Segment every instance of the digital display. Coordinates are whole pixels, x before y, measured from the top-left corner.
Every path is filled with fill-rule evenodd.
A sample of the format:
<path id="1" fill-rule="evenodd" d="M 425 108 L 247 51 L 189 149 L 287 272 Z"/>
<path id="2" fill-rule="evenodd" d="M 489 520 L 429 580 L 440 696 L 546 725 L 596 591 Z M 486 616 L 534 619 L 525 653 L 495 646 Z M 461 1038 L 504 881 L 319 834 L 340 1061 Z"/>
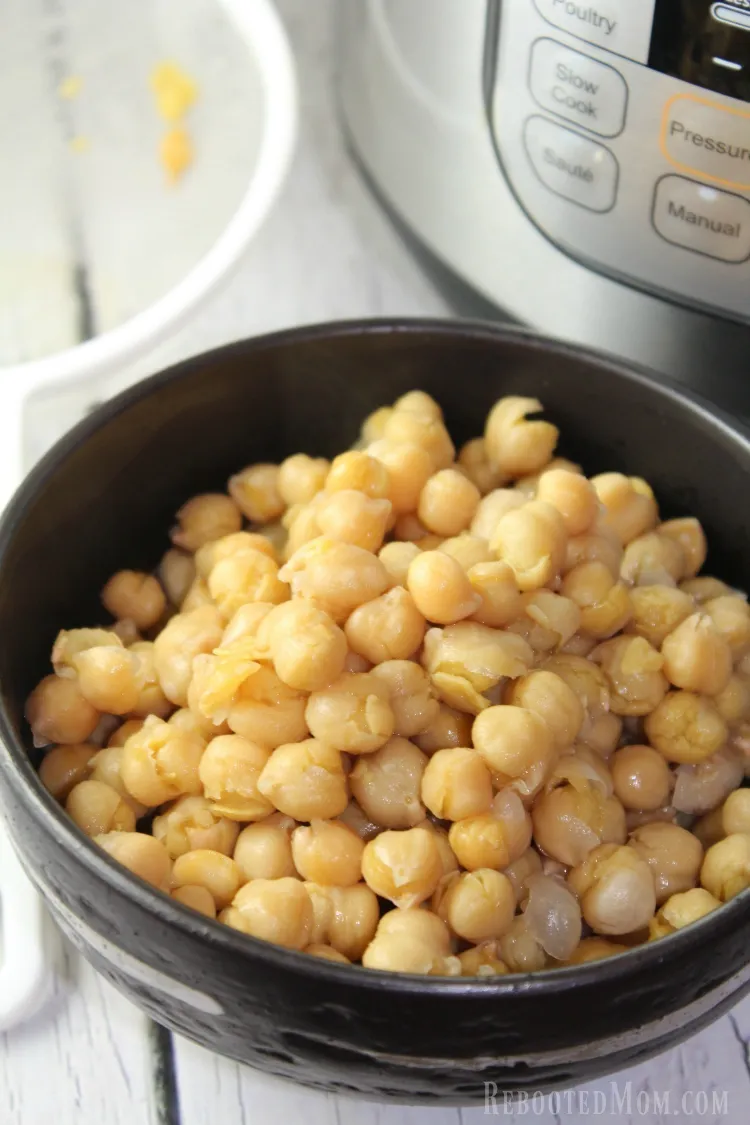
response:
<path id="1" fill-rule="evenodd" d="M 653 69 L 703 88 L 748 102 L 750 98 L 750 0 L 657 0 L 648 65 Z"/>

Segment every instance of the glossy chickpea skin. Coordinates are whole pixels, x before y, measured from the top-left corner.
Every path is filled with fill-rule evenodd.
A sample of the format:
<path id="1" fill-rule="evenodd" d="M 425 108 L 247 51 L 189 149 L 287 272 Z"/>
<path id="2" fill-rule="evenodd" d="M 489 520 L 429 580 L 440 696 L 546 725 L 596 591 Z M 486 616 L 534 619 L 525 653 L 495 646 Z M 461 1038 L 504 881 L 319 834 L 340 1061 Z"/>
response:
<path id="1" fill-rule="evenodd" d="M 524 639 L 509 631 L 494 630 L 474 622 L 460 622 L 442 629 L 431 629 L 425 636 L 422 661 L 435 691 L 444 702 L 466 712 L 477 714 L 489 706 L 490 700 L 486 694 L 499 686 L 504 677 L 515 678 L 527 672 L 533 661 L 533 651 Z"/>
<path id="2" fill-rule="evenodd" d="M 672 784 L 672 778 L 666 761 L 660 753 L 649 746 L 637 744 L 622 747 L 615 752 L 609 763 L 611 771 L 615 794 L 626 809 L 643 810 L 655 810 L 668 805 Z"/>
<path id="3" fill-rule="evenodd" d="M 192 675 L 193 660 L 199 654 L 212 652 L 220 643 L 224 628 L 224 623 L 218 610 L 210 606 L 205 606 L 186 613 L 181 613 L 171 619 L 156 639 L 153 646 L 153 659 L 160 686 L 164 694 L 171 702 L 180 707 L 187 707 L 187 695 Z"/>
<path id="4" fill-rule="evenodd" d="M 648 533 L 631 541 L 625 549 L 620 571 L 623 581 L 634 586 L 648 586 L 657 583 L 669 585 L 677 583 L 682 576 L 685 566 L 683 552 L 678 542 L 657 532 Z"/>
<path id="5" fill-rule="evenodd" d="M 388 573 L 376 555 L 352 544 L 339 542 L 328 537 L 321 536 L 312 540 L 297 551 L 279 573 L 280 580 L 290 583 L 293 596 L 311 600 L 340 624 L 359 606 L 380 596 L 391 585 Z"/>
<path id="6" fill-rule="evenodd" d="M 582 940 L 573 955 L 568 959 L 567 964 L 574 965 L 583 964 L 604 959 L 628 951 L 628 946 L 597 937 L 590 937 Z"/>
<path id="7" fill-rule="evenodd" d="M 163 843 L 173 860 L 191 851 L 210 850 L 231 856 L 240 830 L 237 824 L 215 812 L 208 800 L 202 796 L 187 796 L 178 799 L 154 819 L 152 828 L 153 836 Z"/>
<path id="8" fill-rule="evenodd" d="M 681 577 L 686 580 L 697 575 L 705 563 L 707 555 L 707 545 L 705 535 L 699 521 L 692 517 L 684 517 L 663 522 L 659 528 L 660 535 L 669 538 L 678 544 L 682 553 L 683 566 Z"/>
<path id="9" fill-rule="evenodd" d="M 136 819 L 132 808 L 123 799 L 118 792 L 102 782 L 94 780 L 84 780 L 73 787 L 68 796 L 65 805 L 66 811 L 73 821 L 89 836 L 93 837 L 111 832 L 134 832 Z"/>
<path id="10" fill-rule="evenodd" d="M 556 748 L 562 750 L 572 745 L 579 733 L 584 721 L 584 708 L 575 692 L 555 673 L 545 670 L 536 670 L 510 684 L 506 702 L 534 713 L 544 720 L 552 734 Z"/>
<path id="11" fill-rule="evenodd" d="M 674 894 L 665 902 L 649 926 L 651 939 L 662 937 L 688 926 L 706 916 L 721 906 L 720 901 L 702 887 L 696 887 L 685 892 Z"/>
<path id="12" fill-rule="evenodd" d="M 664 662 L 662 655 L 642 637 L 619 636 L 600 645 L 592 653 L 591 659 L 601 666 L 607 677 L 610 689 L 610 707 L 615 714 L 626 716 L 644 716 L 654 711 L 663 701 L 668 689 L 668 682 L 662 670 Z"/>
<path id="13" fill-rule="evenodd" d="M 294 865 L 304 880 L 327 886 L 348 887 L 360 882 L 362 871 L 362 857 L 364 842 L 349 828 L 340 821 L 314 821 L 308 826 L 300 826 L 292 832 L 291 842 Z"/>
<path id="14" fill-rule="evenodd" d="M 710 616 L 695 614 L 686 619 L 664 639 L 661 650 L 664 661 L 664 672 L 672 685 L 682 689 L 711 696 L 718 695 L 727 686 L 732 670 L 732 652 L 729 645 L 716 627 Z"/>
<path id="15" fill-rule="evenodd" d="M 161 560 L 158 573 L 161 584 L 171 605 L 179 609 L 196 577 L 195 563 L 192 555 L 173 547 L 165 553 Z"/>
<path id="16" fill-rule="evenodd" d="M 483 497 L 478 506 L 470 527 L 470 531 L 473 536 L 483 539 L 489 543 L 494 533 L 499 520 L 508 512 L 523 507 L 526 502 L 526 497 L 518 490 L 511 488 L 497 488 Z"/>
<path id="17" fill-rule="evenodd" d="M 371 674 L 386 686 L 395 721 L 394 734 L 400 737 L 410 739 L 427 729 L 439 714 L 440 707 L 427 672 L 416 663 L 405 660 L 394 660 L 384 662 L 373 668 Z"/>
<path id="18" fill-rule="evenodd" d="M 499 628 L 516 619 L 522 610 L 522 601 L 513 570 L 505 561 L 475 563 L 467 572 L 470 584 L 481 599 L 480 604 L 472 616 L 473 620 L 491 627 Z"/>
<path id="19" fill-rule="evenodd" d="M 328 685 L 343 672 L 348 649 L 345 635 L 328 613 L 317 606 L 302 599 L 287 603 L 268 615 L 263 624 L 266 629 L 274 670 L 281 681 L 289 687 L 299 691 L 316 691 Z"/>
<path id="20" fill-rule="evenodd" d="M 482 496 L 487 494 L 500 486 L 504 478 L 502 472 L 495 466 L 490 461 L 485 439 L 481 437 L 467 441 L 460 449 L 457 461 L 458 466 L 475 485 Z"/>
<path id="21" fill-rule="evenodd" d="M 46 789 L 59 801 L 65 801 L 73 788 L 88 778 L 91 768 L 91 762 L 97 753 L 96 748 L 90 744 L 85 743 L 78 745 L 52 747 L 45 755 L 39 769 L 39 776 Z"/>
<path id="22" fill-rule="evenodd" d="M 401 907 L 414 907 L 430 898 L 443 875 L 443 870 L 438 846 L 432 834 L 423 828 L 416 827 L 403 831 L 386 831 L 366 844 L 362 858 L 362 871 L 365 882 L 375 894 Z"/>
<path id="23" fill-rule="evenodd" d="M 568 535 L 575 536 L 585 533 L 595 521 L 599 510 L 599 501 L 593 485 L 583 476 L 563 469 L 551 469 L 540 476 L 536 493 L 537 498 L 550 504 L 560 512 Z"/>
<path id="24" fill-rule="evenodd" d="M 235 896 L 231 910 L 226 918 L 227 924 L 249 935 L 291 949 L 302 950 L 308 945 L 313 924 L 313 910 L 310 898 L 303 884 L 295 878 L 282 878 L 273 880 L 257 879 L 243 886 Z"/>
<path id="25" fill-rule="evenodd" d="M 602 523 L 604 527 L 613 531 L 624 546 L 653 528 L 658 518 L 658 509 L 652 492 L 645 483 L 635 478 L 629 478 L 617 473 L 606 473 L 595 477 L 591 481 L 604 508 Z"/>
<path id="26" fill-rule="evenodd" d="M 392 541 L 384 546 L 379 553 L 378 557 L 383 564 L 393 585 L 406 587 L 409 567 L 414 559 L 420 554 L 420 549 L 416 543 Z"/>
<path id="27" fill-rule="evenodd" d="M 515 912 L 516 901 L 512 885 L 505 875 L 493 869 L 478 869 L 449 877 L 449 883 L 440 897 L 437 913 L 457 936 L 473 943 L 500 938 L 510 928 Z"/>
<path id="28" fill-rule="evenodd" d="M 279 811 L 299 821 L 309 821 L 314 818 L 326 819 L 338 816 L 346 807 L 349 798 L 342 758 L 340 752 L 315 739 L 308 739 L 299 743 L 280 746 L 273 751 L 257 782 L 258 791 Z"/>
<path id="29" fill-rule="evenodd" d="M 174 545 L 187 551 L 194 552 L 205 543 L 239 531 L 242 525 L 242 513 L 233 499 L 223 494 L 203 494 L 190 499 L 177 513 L 177 526 L 173 529 L 171 537 Z"/>
<path id="30" fill-rule="evenodd" d="M 499 705 L 483 711 L 475 720 L 472 730 L 473 744 L 490 770 L 497 786 L 513 785 L 523 797 L 530 795 L 539 789 L 554 759 L 556 752 L 554 736 L 546 722 L 538 714 L 523 707 Z"/>
<path id="31" fill-rule="evenodd" d="M 305 454 L 301 453 L 290 456 L 280 464 L 276 485 L 284 504 L 288 507 L 298 504 L 306 504 L 324 488 L 330 465 L 328 461 L 322 458 L 312 458 Z"/>
<path id="32" fill-rule="evenodd" d="M 358 607 L 349 617 L 344 627 L 345 636 L 351 650 L 363 656 L 374 665 L 390 660 L 404 660 L 412 656 L 421 645 L 426 631 L 426 619 L 417 606 L 411 593 L 401 586 L 397 586 L 379 597 Z"/>
<path id="33" fill-rule="evenodd" d="M 470 616 L 480 608 L 481 598 L 475 591 L 462 567 L 454 558 L 439 551 L 425 551 L 415 557 L 409 567 L 407 578 L 407 587 L 419 612 L 429 621 L 439 624 L 448 625 Z"/>
<path id="34" fill-rule="evenodd" d="M 443 820 L 455 821 L 489 812 L 493 799 L 492 776 L 485 762 L 477 752 L 466 748 L 457 747 L 438 750 L 426 765 L 422 776 L 421 787 L 422 800 L 431 813 Z"/>
<path id="35" fill-rule="evenodd" d="M 448 836 L 450 846 L 459 864 L 467 870 L 486 868 L 504 870 L 519 859 L 529 848 L 532 836 L 532 823 L 517 794 L 510 789 L 497 794 L 488 813 L 472 816 L 455 822 L 451 825 Z"/>
<path id="36" fill-rule="evenodd" d="M 563 519 L 557 509 L 545 502 L 535 500 L 527 503 L 521 508 L 508 512 L 500 519 L 490 540 L 490 545 L 501 561 L 505 561 L 512 569 L 518 586 L 522 592 L 536 590 L 548 584 L 558 576 L 565 558 L 566 534 Z"/>
<path id="37" fill-rule="evenodd" d="M 141 729 L 130 737 L 123 748 L 121 768 L 122 781 L 129 794 L 146 807 L 154 807 L 183 795 L 199 795 L 202 788 L 199 776 L 199 764 L 205 748 L 203 740 L 186 733 L 151 715 Z"/>
<path id="38" fill-rule="evenodd" d="M 292 855 L 291 834 L 296 822 L 276 812 L 264 820 L 248 825 L 239 833 L 234 848 L 233 857 L 246 881 L 257 879 L 276 879 L 296 876 L 297 872 Z"/>
<path id="39" fill-rule="evenodd" d="M 274 811 L 274 805 L 259 792 L 258 785 L 260 775 L 270 759 L 271 751 L 235 734 L 217 736 L 208 744 L 200 760 L 199 775 L 205 797 L 210 801 L 213 812 L 232 821 L 244 822 L 260 820 Z"/>
<path id="40" fill-rule="evenodd" d="M 676 691 L 668 693 L 651 713 L 646 716 L 644 726 L 650 744 L 670 762 L 689 764 L 697 764 L 715 754 L 726 741 L 728 732 L 726 724 L 709 700 L 690 692 Z"/>
<path id="41" fill-rule="evenodd" d="M 114 575 L 105 586 L 101 595 L 104 606 L 115 618 L 126 618 L 132 620 L 139 630 L 146 630 L 156 625 L 162 617 L 166 609 L 166 598 L 161 585 L 155 577 L 141 572 L 124 570 Z"/>
<path id="42" fill-rule="evenodd" d="M 417 509 L 418 518 L 428 530 L 443 537 L 457 536 L 469 527 L 477 509 L 481 496 L 478 488 L 463 474 L 455 469 L 444 469 L 430 477 L 425 484 L 421 492 Z"/>
<path id="43" fill-rule="evenodd" d="M 171 876 L 172 862 L 164 845 L 152 836 L 144 833 L 115 831 L 94 837 L 95 842 L 115 860 L 146 882 L 160 890 L 168 890 Z"/>
<path id="44" fill-rule="evenodd" d="M 413 973 L 423 975 L 460 975 L 460 966 L 455 958 L 450 957 L 451 943 L 449 931 L 444 922 L 431 912 L 422 909 L 409 908 L 388 912 L 380 919 L 375 936 L 363 955 L 362 962 L 365 967 L 384 971 Z"/>
<path id="45" fill-rule="evenodd" d="M 665 902 L 671 895 L 686 891 L 696 886 L 703 858 L 703 847 L 693 834 L 675 824 L 665 823 L 652 823 L 637 828 L 630 836 L 629 844 L 650 866 L 654 879 L 657 905 Z"/>
<path id="46" fill-rule="evenodd" d="M 489 977 L 507 975 L 510 971 L 507 965 L 501 960 L 499 946 L 496 941 L 489 941 L 473 947 L 457 955 L 461 966 L 461 975 L 467 977 Z"/>
<path id="47" fill-rule="evenodd" d="M 228 485 L 228 492 L 246 518 L 254 523 L 266 523 L 275 520 L 282 514 L 286 505 L 279 491 L 279 466 L 266 463 L 259 463 L 250 466 L 230 478 Z"/>
<path id="48" fill-rule="evenodd" d="M 372 552 L 377 552 L 382 545 L 391 516 L 392 508 L 389 500 L 371 498 L 361 492 L 353 490 L 340 490 L 321 497 L 317 509 L 317 521 L 322 535 L 351 544 Z"/>
<path id="49" fill-rule="evenodd" d="M 427 756 L 412 743 L 403 738 L 393 737 L 374 753 L 359 758 L 349 778 L 352 793 L 361 808 L 374 824 L 387 829 L 408 829 L 414 827 L 425 819 L 425 809 L 421 799 L 422 780 L 428 761 Z"/>
<path id="50" fill-rule="evenodd" d="M 706 852 L 700 872 L 700 881 L 703 887 L 721 902 L 727 902 L 750 886 L 750 835 L 746 833 L 736 833 L 726 837 L 713 845 Z"/>
<path id="51" fill-rule="evenodd" d="M 409 443 L 417 445 L 425 451 L 430 458 L 434 471 L 446 468 L 452 464 L 455 458 L 455 448 L 442 419 L 411 411 L 395 410 L 385 424 L 383 435 L 384 439 L 395 444 Z"/>
<path id="52" fill-rule="evenodd" d="M 568 874 L 568 883 L 579 898 L 584 919 L 598 935 L 613 936 L 628 934 L 647 926 L 656 910 L 656 897 L 652 872 L 647 862 L 638 856 L 633 848 L 604 843 L 592 851 L 588 857 Z"/>
<path id="53" fill-rule="evenodd" d="M 383 464 L 388 474 L 388 484 L 387 497 L 391 504 L 393 513 L 398 516 L 416 512 L 422 490 L 433 473 L 433 461 L 427 450 L 413 442 L 395 442 L 382 439 L 374 442 L 367 449 L 368 454 Z"/>
<path id="54" fill-rule="evenodd" d="M 573 867 L 583 862 L 590 853 L 601 844 L 624 844 L 626 840 L 626 821 L 624 808 L 616 797 L 608 796 L 593 784 L 575 786 L 563 783 L 536 797 L 532 811 L 532 816 L 535 842 L 549 856 L 568 867 Z"/>
<path id="55" fill-rule="evenodd" d="M 61 678 L 53 674 L 43 679 L 26 701 L 25 715 L 32 731 L 35 746 L 54 744 L 76 745 L 84 742 L 91 736 L 99 721 L 99 712 L 83 696 L 75 680 Z"/>
<path id="56" fill-rule="evenodd" d="M 643 637 L 655 647 L 660 648 L 665 639 L 695 612 L 695 603 L 689 594 L 670 586 L 655 584 L 632 589 L 629 595 L 631 617 L 627 627 L 628 631 Z"/>
<path id="57" fill-rule="evenodd" d="M 550 461 L 560 433 L 555 426 L 548 422 L 540 420 L 529 420 L 529 416 L 543 411 L 543 405 L 536 399 L 510 396 L 498 401 L 488 416 L 484 434 L 488 456 L 491 463 L 507 476 L 521 476 L 539 471 Z"/>
<path id="58" fill-rule="evenodd" d="M 744 598 L 734 595 L 725 596 L 710 599 L 704 603 L 703 609 L 710 618 L 716 631 L 724 640 L 730 649 L 733 660 L 738 661 L 750 647 L 750 608 Z"/>
<path id="59" fill-rule="evenodd" d="M 187 885 L 204 887 L 211 895 L 218 910 L 222 910 L 232 902 L 243 881 L 242 871 L 232 858 L 222 853 L 208 849 L 186 852 L 175 860 L 172 875 L 173 885 L 177 887 Z"/>
<path id="60" fill-rule="evenodd" d="M 589 636 L 598 639 L 607 639 L 624 628 L 632 614 L 630 595 L 622 583 L 615 580 L 609 568 L 604 562 L 593 560 L 581 562 L 567 572 L 563 580 L 561 590 L 564 596 L 572 600 L 580 608 L 580 629 Z"/>
<path id="61" fill-rule="evenodd" d="M 466 747 L 470 742 L 473 716 L 469 715 L 441 703 L 438 713 L 431 723 L 415 736 L 414 740 L 421 750 L 432 756 L 437 750 L 455 747 Z"/>

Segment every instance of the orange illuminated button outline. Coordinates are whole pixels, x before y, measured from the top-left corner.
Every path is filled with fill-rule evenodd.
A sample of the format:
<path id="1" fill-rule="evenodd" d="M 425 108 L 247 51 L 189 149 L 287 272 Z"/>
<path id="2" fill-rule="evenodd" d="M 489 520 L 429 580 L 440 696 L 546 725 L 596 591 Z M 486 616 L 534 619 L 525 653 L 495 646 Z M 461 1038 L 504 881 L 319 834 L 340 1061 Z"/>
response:
<path id="1" fill-rule="evenodd" d="M 746 190 L 750 188 L 750 182 L 745 183 L 726 179 L 716 176 L 688 164 L 684 164 L 673 157 L 670 153 L 667 146 L 667 132 L 672 108 L 676 102 L 683 101 L 692 102 L 709 107 L 722 113 L 745 118 L 750 126 L 750 112 L 734 109 L 707 99 L 685 94 L 676 94 L 665 103 L 660 140 L 660 147 L 663 155 L 667 161 L 680 170 L 687 171 L 704 179 L 724 186 Z M 748 136 L 748 148 L 750 148 L 750 130 Z"/>

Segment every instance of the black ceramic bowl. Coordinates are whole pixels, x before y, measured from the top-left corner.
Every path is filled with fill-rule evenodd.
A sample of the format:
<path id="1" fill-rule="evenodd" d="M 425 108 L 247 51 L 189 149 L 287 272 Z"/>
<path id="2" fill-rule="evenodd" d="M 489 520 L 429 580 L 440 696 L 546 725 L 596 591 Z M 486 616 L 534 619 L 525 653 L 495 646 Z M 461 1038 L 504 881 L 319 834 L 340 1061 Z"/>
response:
<path id="1" fill-rule="evenodd" d="M 193 493 L 222 487 L 231 472 L 252 461 L 280 459 L 299 450 L 331 456 L 351 444 L 366 413 L 415 387 L 436 396 L 458 441 L 478 434 L 491 403 L 508 392 L 539 396 L 563 432 L 562 452 L 584 463 L 589 472 L 618 468 L 649 479 L 669 514 L 696 514 L 704 522 L 711 547 L 709 571 L 743 586 L 750 571 L 750 521 L 743 501 L 750 476 L 749 440 L 688 395 L 598 356 L 512 330 L 427 322 L 373 323 L 303 329 L 238 344 L 192 360 L 135 387 L 104 406 L 59 443 L 23 484 L 0 527 L 0 785 L 15 846 L 61 928 L 98 970 L 158 1021 L 210 1048 L 256 1067 L 323 1089 L 397 1101 L 465 1104 L 483 1099 L 485 1081 L 503 1090 L 546 1089 L 578 1083 L 642 1060 L 696 1032 L 733 1004 L 748 988 L 750 893 L 680 934 L 606 961 L 537 975 L 483 980 L 418 978 L 337 966 L 250 939 L 181 907 L 128 874 L 86 839 L 47 794 L 36 777 L 22 716 L 25 697 L 47 669 L 55 631 L 100 620 L 97 593 L 110 573 L 123 566 L 152 568 L 160 557 L 175 510 Z"/>

